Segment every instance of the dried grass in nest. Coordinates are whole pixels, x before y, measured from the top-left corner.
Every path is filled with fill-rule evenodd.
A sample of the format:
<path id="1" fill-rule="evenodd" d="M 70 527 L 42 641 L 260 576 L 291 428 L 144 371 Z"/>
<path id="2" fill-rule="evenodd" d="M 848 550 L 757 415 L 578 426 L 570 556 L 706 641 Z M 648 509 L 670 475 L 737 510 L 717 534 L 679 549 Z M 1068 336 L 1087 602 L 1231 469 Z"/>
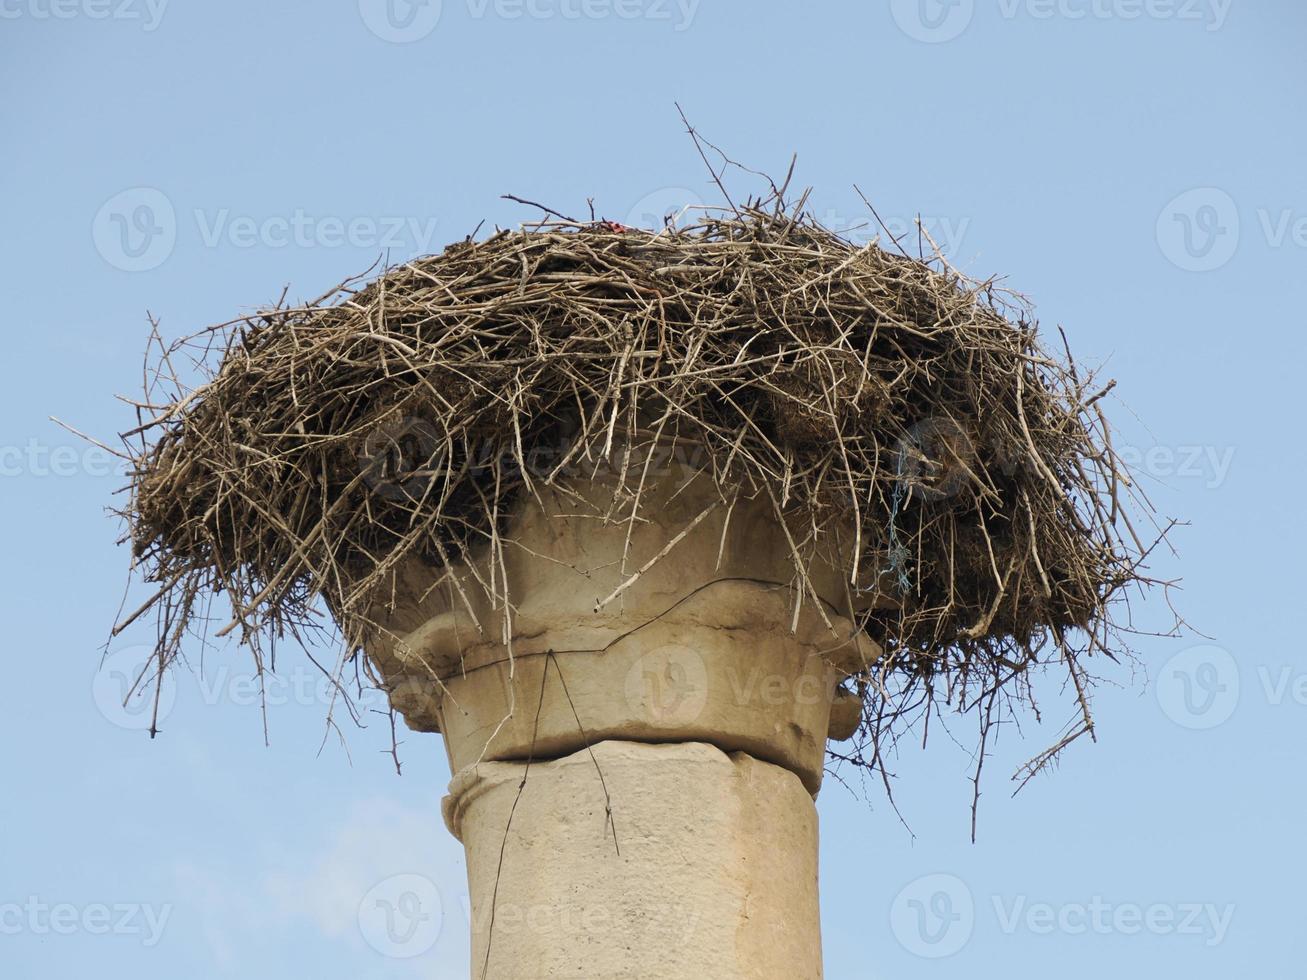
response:
<path id="1" fill-rule="evenodd" d="M 269 640 L 314 629 L 323 600 L 353 656 L 369 634 L 368 595 L 399 561 L 415 556 L 439 567 L 501 542 L 497 525 L 518 495 L 606 457 L 634 427 L 697 446 L 719 487 L 764 487 L 786 514 L 805 514 L 813 542 L 837 528 L 855 528 L 859 543 L 847 573 L 851 586 L 894 601 L 859 615 L 886 653 L 873 672 L 856 680 L 867 705 L 856 760 L 883 769 L 884 750 L 910 714 L 939 701 L 989 716 L 998 697 L 1030 698 L 1030 668 L 1055 661 L 1069 673 L 1079 717 L 1055 748 L 1091 729 L 1086 657 L 1125 651 L 1110 611 L 1131 585 L 1147 582 L 1139 564 L 1151 547 L 1130 525 L 1131 487 L 1112 450 L 1099 400 L 1107 388 L 1043 348 L 1025 302 L 990 282 L 970 281 L 941 261 L 855 245 L 785 203 L 779 194 L 709 213 L 693 227 L 651 233 L 600 222 L 549 221 L 463 243 L 388 271 L 371 282 L 349 281 L 315 303 L 277 308 L 212 328 L 161 349 L 139 427 L 124 437 L 134 462 L 128 520 L 138 573 L 159 591 L 118 628 L 149 612 L 158 618 L 160 663 L 173 659 L 212 595 L 222 592 L 235 611 L 231 629 L 259 656 Z M 209 379 L 192 391 L 175 380 L 173 361 L 189 351 Z"/>

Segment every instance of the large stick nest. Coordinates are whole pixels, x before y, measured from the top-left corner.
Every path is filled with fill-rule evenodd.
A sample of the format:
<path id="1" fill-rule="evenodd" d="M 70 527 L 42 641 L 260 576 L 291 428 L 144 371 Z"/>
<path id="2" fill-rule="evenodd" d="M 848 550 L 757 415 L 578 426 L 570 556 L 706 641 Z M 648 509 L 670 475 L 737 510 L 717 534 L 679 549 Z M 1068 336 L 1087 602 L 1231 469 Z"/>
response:
<path id="1" fill-rule="evenodd" d="M 943 261 L 854 244 L 775 198 L 706 214 L 694 227 L 643 232 L 604 222 L 551 221 L 462 242 L 363 282 L 351 280 L 317 302 L 277 308 L 206 330 L 161 350 L 139 428 L 126 435 L 134 463 L 128 519 L 138 571 L 158 592 L 119 624 L 156 614 L 161 664 L 175 657 L 215 593 L 225 593 L 241 640 L 254 648 L 321 623 L 321 600 L 354 654 L 368 631 L 368 597 L 397 563 L 413 556 L 440 567 L 489 547 L 518 496 L 612 455 L 632 430 L 707 449 L 695 457 L 722 487 L 763 488 L 787 516 L 801 515 L 812 539 L 853 532 L 847 579 L 864 626 L 886 651 L 873 673 L 858 680 L 867 703 L 864 731 L 876 739 L 911 706 L 944 696 L 957 707 L 991 709 L 996 692 L 1029 691 L 1029 667 L 1056 660 L 1067 667 L 1083 717 L 1073 733 L 1089 730 L 1084 656 L 1121 650 L 1110 608 L 1141 575 L 1146 545 L 1128 524 L 1129 481 L 1115 460 L 1100 404 L 1104 386 L 1043 347 L 1021 297 L 953 272 Z M 193 389 L 179 382 L 173 364 L 188 351 L 208 379 Z"/>

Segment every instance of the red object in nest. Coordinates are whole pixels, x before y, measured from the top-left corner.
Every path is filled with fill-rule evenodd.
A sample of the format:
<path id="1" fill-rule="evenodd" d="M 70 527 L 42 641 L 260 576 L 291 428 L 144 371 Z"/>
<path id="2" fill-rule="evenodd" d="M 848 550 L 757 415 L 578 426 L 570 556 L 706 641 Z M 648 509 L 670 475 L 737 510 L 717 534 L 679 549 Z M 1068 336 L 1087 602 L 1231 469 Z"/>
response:
<path id="1" fill-rule="evenodd" d="M 603 220 L 598 223 L 600 227 L 610 232 L 617 233 L 624 233 L 631 230 L 629 227 L 617 222 L 607 220 Z"/>

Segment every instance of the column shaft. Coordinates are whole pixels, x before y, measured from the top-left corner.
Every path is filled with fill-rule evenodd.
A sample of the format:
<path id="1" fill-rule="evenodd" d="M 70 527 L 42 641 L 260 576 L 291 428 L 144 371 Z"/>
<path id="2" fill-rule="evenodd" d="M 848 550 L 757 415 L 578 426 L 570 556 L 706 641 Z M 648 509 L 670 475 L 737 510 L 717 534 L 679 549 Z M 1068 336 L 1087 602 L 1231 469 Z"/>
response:
<path id="1" fill-rule="evenodd" d="M 740 752 L 726 753 L 707 743 L 652 744 L 606 741 L 554 761 L 482 763 L 457 773 L 444 804 L 446 823 L 466 847 L 473 922 L 473 980 L 790 980 L 818 980 L 822 975 L 817 883 L 817 813 L 811 796 L 795 773 Z"/>

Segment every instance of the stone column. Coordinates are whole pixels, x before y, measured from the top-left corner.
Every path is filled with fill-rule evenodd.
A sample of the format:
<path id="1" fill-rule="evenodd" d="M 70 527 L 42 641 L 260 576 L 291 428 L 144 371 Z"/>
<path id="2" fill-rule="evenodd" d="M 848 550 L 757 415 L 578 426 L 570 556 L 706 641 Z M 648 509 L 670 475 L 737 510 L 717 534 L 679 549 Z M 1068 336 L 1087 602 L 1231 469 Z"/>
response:
<path id="1" fill-rule="evenodd" d="M 793 773 L 743 752 L 727 753 L 704 741 L 657 744 L 608 740 L 582 751 L 531 767 L 519 799 L 524 764 L 497 762 L 466 767 L 453 779 L 445 806 L 447 824 L 466 846 L 473 917 L 473 977 L 499 978 L 579 977 L 588 980 L 631 980 L 635 978 L 764 978 L 814 980 L 822 975 L 817 893 L 817 817 L 813 800 Z M 499 858 L 510 816 L 512 823 L 501 871 Z"/>
<path id="2" fill-rule="evenodd" d="M 388 631 L 368 649 L 411 728 L 443 731 L 453 777 L 444 805 L 445 823 L 466 847 L 473 922 L 473 980 L 571 977 L 586 980 L 805 980 L 822 976 L 817 887 L 817 816 L 813 801 L 821 783 L 827 732 L 846 738 L 857 719 L 858 699 L 836 694 L 840 679 L 875 659 L 880 649 L 852 628 L 837 541 L 809 548 L 798 530 L 781 525 L 766 495 L 722 494 L 705 479 L 673 466 L 641 490 L 641 508 L 633 523 L 614 475 L 524 495 L 500 554 L 442 579 L 445 570 L 407 566 L 378 614 Z M 486 594 L 490 576 L 509 587 L 509 614 Z M 809 568 L 805 586 L 794 575 L 795 552 Z"/>

